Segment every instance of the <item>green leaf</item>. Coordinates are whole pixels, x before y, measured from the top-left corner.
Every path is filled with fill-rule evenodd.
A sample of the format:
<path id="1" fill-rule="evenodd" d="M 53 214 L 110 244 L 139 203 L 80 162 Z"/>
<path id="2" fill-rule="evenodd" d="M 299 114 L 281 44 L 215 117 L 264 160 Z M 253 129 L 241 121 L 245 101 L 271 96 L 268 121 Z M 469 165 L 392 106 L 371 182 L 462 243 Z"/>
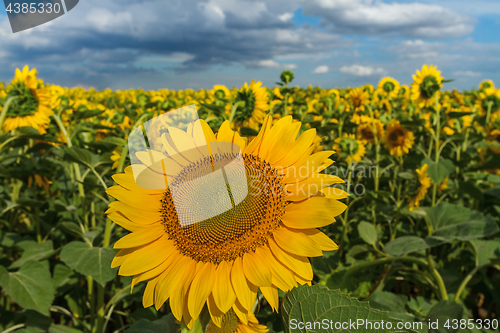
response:
<path id="1" fill-rule="evenodd" d="M 52 324 L 49 328 L 48 332 L 51 333 L 82 333 L 82 331 L 74 328 L 69 327 L 62 325 Z"/>
<path id="2" fill-rule="evenodd" d="M 382 319 L 385 324 L 384 329 L 377 329 L 376 332 L 392 332 L 396 331 L 396 323 L 400 321 L 390 317 L 387 313 L 376 309 L 371 308 L 367 302 L 361 302 L 356 299 L 342 293 L 338 290 L 331 290 L 324 286 L 318 285 L 311 286 L 303 285 L 288 292 L 284 298 L 281 312 L 284 322 L 285 332 L 347 332 L 354 330 L 357 332 L 373 332 L 375 329 L 365 326 L 368 321 L 381 323 Z M 338 324 L 355 322 L 361 324 L 355 327 L 339 328 Z M 386 329 L 389 324 L 392 326 L 392 330 Z M 304 329 L 298 323 L 304 323 Z M 404 330 L 398 332 L 409 332 Z M 334 326 L 337 322 L 337 328 Z M 316 323 L 316 327 L 312 326 Z"/>
<path id="3" fill-rule="evenodd" d="M 460 117 L 467 116 L 473 114 L 472 112 L 449 112 L 446 114 L 449 119 L 458 118 L 462 118 Z"/>
<path id="4" fill-rule="evenodd" d="M 398 177 L 403 178 L 401 179 L 411 180 L 415 178 L 415 175 L 411 172 L 399 172 L 398 175 Z"/>
<path id="5" fill-rule="evenodd" d="M 404 295 L 398 295 L 390 292 L 384 291 L 376 291 L 369 296 L 366 300 L 370 303 L 372 307 L 376 308 L 383 311 L 396 312 L 406 312 L 405 307 L 405 301 L 408 297 Z"/>
<path id="6" fill-rule="evenodd" d="M 428 171 L 428 175 L 436 184 L 440 184 L 445 178 L 451 174 L 455 168 L 455 167 L 452 161 L 448 159 L 442 159 L 437 163 L 433 161 L 426 157 L 423 162 L 429 164 Z"/>
<path id="7" fill-rule="evenodd" d="M 125 333 L 156 333 L 175 332 L 179 332 L 179 325 L 176 324 L 174 316 L 171 313 L 159 319 L 154 321 L 150 321 L 146 319 L 141 319 L 129 328 Z"/>
<path id="8" fill-rule="evenodd" d="M 472 198 L 476 199 L 480 201 L 484 201 L 484 195 L 482 191 L 476 183 L 471 181 L 463 182 L 465 181 L 460 181 L 459 183 L 459 187 L 461 191 L 467 194 Z"/>
<path id="9" fill-rule="evenodd" d="M 415 236 L 403 236 L 395 239 L 386 244 L 384 248 L 384 252 L 391 255 L 396 256 L 402 256 L 406 254 L 419 251 L 424 250 L 428 248 L 442 244 L 443 242 L 433 238 L 429 238 L 423 239 L 419 237 Z"/>
<path id="10" fill-rule="evenodd" d="M 80 120 L 90 118 L 101 114 L 105 111 L 103 110 L 96 109 L 94 110 L 90 110 L 74 112 L 73 114 L 75 120 Z"/>
<path id="11" fill-rule="evenodd" d="M 455 302 L 449 301 L 440 301 L 433 306 L 429 311 L 426 322 L 430 324 L 429 333 L 450 333 L 457 332 L 457 329 L 453 330 L 452 327 L 453 326 L 452 321 L 454 319 L 462 320 L 463 312 L 463 307 L 459 304 Z M 450 327 L 448 328 L 444 327 L 447 321 L 449 320 Z"/>
<path id="12" fill-rule="evenodd" d="M 9 273 L 4 267 L 0 266 L 0 285 L 14 301 L 24 308 L 35 310 L 45 315 L 49 315 L 49 309 L 54 298 L 54 288 L 52 279 L 47 265 L 36 261 L 28 261 L 20 268 L 18 272 L 13 273 Z"/>
<path id="13" fill-rule="evenodd" d="M 482 213 L 473 211 L 465 207 L 452 204 L 446 202 L 442 202 L 438 206 L 423 208 L 426 212 L 427 218 L 433 228 L 432 237 L 441 239 L 446 242 L 450 242 L 457 239 L 464 241 L 480 238 L 492 235 L 496 233 L 500 230 L 494 218 L 489 215 L 483 215 Z"/>
<path id="14" fill-rule="evenodd" d="M 17 245 L 25 250 L 24 251 L 21 257 L 9 266 L 9 269 L 20 268 L 26 261 L 33 260 L 37 261 L 45 259 L 52 255 L 56 252 L 53 248 L 53 244 L 51 240 L 46 241 L 40 244 L 34 241 L 27 241 L 21 242 Z"/>
<path id="15" fill-rule="evenodd" d="M 74 271 L 65 265 L 60 263 L 58 263 L 54 268 L 53 278 L 54 282 L 54 287 L 58 287 L 62 285 L 68 281 L 70 276 L 74 275 Z"/>
<path id="16" fill-rule="evenodd" d="M 92 169 L 99 161 L 99 157 L 93 154 L 88 150 L 76 147 L 64 147 L 65 154 L 65 158 L 70 161 L 79 163 L 84 165 Z"/>
<path id="17" fill-rule="evenodd" d="M 82 238 L 84 237 L 83 232 L 80 226 L 75 223 L 71 222 L 61 222 L 61 224 L 60 224 L 63 229 L 70 234 L 77 237 Z"/>
<path id="18" fill-rule="evenodd" d="M 358 232 L 360 236 L 365 242 L 374 246 L 375 246 L 376 242 L 377 242 L 378 238 L 377 232 L 373 224 L 366 222 L 360 222 L 358 225 Z"/>
<path id="19" fill-rule="evenodd" d="M 242 127 L 240 130 L 240 134 L 243 136 L 247 137 L 252 136 L 257 136 L 259 132 L 254 129 L 247 127 Z"/>
<path id="20" fill-rule="evenodd" d="M 91 247 L 89 244 L 77 241 L 66 244 L 61 252 L 60 257 L 62 261 L 71 268 L 84 275 L 93 277 L 96 282 L 103 286 L 109 281 L 113 279 L 116 275 L 117 269 L 111 269 L 111 263 L 115 255 L 116 251 L 109 248 L 97 247 Z"/>
<path id="21" fill-rule="evenodd" d="M 27 136 L 34 136 L 39 137 L 40 135 L 40 133 L 35 128 L 28 126 L 24 126 L 16 129 L 20 135 Z"/>
<path id="22" fill-rule="evenodd" d="M 482 266 L 491 263 L 491 261 L 500 259 L 500 244 L 499 240 L 471 240 L 470 242 L 474 248 L 476 259 L 476 266 Z"/>

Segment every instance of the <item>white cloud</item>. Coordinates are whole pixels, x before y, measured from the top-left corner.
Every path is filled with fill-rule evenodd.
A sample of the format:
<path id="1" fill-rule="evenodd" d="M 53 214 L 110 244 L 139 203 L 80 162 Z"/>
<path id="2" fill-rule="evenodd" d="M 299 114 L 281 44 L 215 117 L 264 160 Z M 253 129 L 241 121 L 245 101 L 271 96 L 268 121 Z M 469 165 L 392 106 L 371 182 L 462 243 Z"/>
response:
<path id="1" fill-rule="evenodd" d="M 351 75 L 358 76 L 364 76 L 381 75 L 385 73 L 384 69 L 380 67 L 376 67 L 357 65 L 352 65 L 350 66 L 343 66 L 340 68 L 340 72 Z"/>
<path id="2" fill-rule="evenodd" d="M 304 15 L 319 16 L 323 18 L 324 22 L 331 23 L 331 30 L 345 33 L 367 35 L 389 34 L 427 38 L 447 38 L 468 35 L 473 31 L 473 20 L 467 16 L 435 4 L 409 3 L 400 3 L 396 2 L 386 3 L 381 1 L 361 0 L 317 0 L 308 2 L 304 7 Z"/>
<path id="3" fill-rule="evenodd" d="M 268 60 L 262 60 L 258 62 L 257 61 L 257 66 L 261 67 L 279 69 L 294 69 L 298 67 L 296 66 L 298 65 L 289 63 L 290 64 L 282 64 L 278 63 L 271 59 L 266 59 Z"/>
<path id="4" fill-rule="evenodd" d="M 329 71 L 329 67 L 325 65 L 322 65 L 317 67 L 310 73 L 316 74 L 320 74 L 327 73 Z"/>
<path id="5" fill-rule="evenodd" d="M 278 18 L 282 21 L 288 21 L 293 18 L 294 14 L 289 12 L 287 12 L 283 14 L 278 16 Z"/>
<path id="6" fill-rule="evenodd" d="M 466 77 L 479 77 L 483 74 L 479 72 L 472 71 L 468 70 L 470 71 L 456 71 L 452 74 L 457 77 L 461 77 L 465 76 Z"/>

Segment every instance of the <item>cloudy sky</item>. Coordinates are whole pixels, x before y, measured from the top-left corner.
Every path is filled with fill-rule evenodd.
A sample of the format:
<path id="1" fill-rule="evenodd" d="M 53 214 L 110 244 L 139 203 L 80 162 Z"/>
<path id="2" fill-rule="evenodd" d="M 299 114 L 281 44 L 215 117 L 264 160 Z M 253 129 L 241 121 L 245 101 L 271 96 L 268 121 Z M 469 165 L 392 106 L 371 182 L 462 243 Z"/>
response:
<path id="1" fill-rule="evenodd" d="M 446 79 L 456 79 L 444 88 L 469 89 L 476 86 L 484 79 L 492 79 L 500 86 L 500 1 L 496 0 L 394 0 L 256 0 L 81 0 L 75 8 L 58 19 L 32 29 L 13 34 L 5 11 L 0 11 L 0 81 L 10 81 L 16 68 L 27 64 L 38 69 L 40 78 L 60 85 L 120 89 L 134 88 L 155 89 L 211 88 L 215 84 L 240 87 L 245 81 L 258 80 L 272 87 L 283 69 L 293 69 L 296 77 L 294 84 L 301 86 L 342 87 L 377 83 L 383 76 L 390 76 L 405 84 L 412 83 L 411 75 L 425 63 L 437 65 Z"/>

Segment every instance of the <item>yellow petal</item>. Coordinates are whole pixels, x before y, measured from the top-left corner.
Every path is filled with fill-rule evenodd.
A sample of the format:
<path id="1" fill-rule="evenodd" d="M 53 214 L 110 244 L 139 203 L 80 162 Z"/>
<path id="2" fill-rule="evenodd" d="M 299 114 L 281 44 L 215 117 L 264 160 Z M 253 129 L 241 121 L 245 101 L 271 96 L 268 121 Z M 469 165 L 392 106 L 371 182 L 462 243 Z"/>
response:
<path id="1" fill-rule="evenodd" d="M 273 232 L 273 237 L 277 244 L 284 250 L 291 253 L 301 256 L 309 257 L 322 256 L 323 254 L 320 247 L 305 234 L 301 231 L 294 230 L 284 227 L 280 227 Z"/>
<path id="2" fill-rule="evenodd" d="M 115 243 L 114 248 L 128 248 L 141 246 L 152 242 L 159 238 L 165 234 L 164 226 L 161 224 L 153 224 L 145 228 L 141 228 L 137 231 L 129 234 L 123 237 Z"/>
<path id="3" fill-rule="evenodd" d="M 208 298 L 207 303 L 208 308 L 212 321 L 217 327 L 221 327 L 222 323 L 222 319 L 224 314 L 225 313 L 221 311 L 216 304 L 212 293 Z"/>
<path id="4" fill-rule="evenodd" d="M 280 248 L 272 238 L 269 238 L 268 244 L 273 254 L 278 261 L 285 267 L 296 274 L 299 275 L 306 280 L 312 280 L 313 276 L 312 268 L 309 261 L 307 257 L 304 257 L 289 253 L 286 252 Z"/>
<path id="5" fill-rule="evenodd" d="M 262 293 L 274 311 L 278 311 L 279 305 L 279 301 L 277 289 L 274 285 L 270 287 L 259 287 Z"/>
<path id="6" fill-rule="evenodd" d="M 338 249 L 338 245 L 325 234 L 322 232 L 316 229 L 311 229 L 307 230 L 303 230 L 309 238 L 320 246 L 323 251 L 331 251 L 336 250 Z"/>
<path id="7" fill-rule="evenodd" d="M 146 308 L 153 305 L 154 303 L 154 295 L 156 286 L 158 281 L 158 277 L 153 279 L 148 282 L 143 295 L 143 304 L 144 308 Z"/>
<path id="8" fill-rule="evenodd" d="M 283 291 L 288 291 L 296 286 L 296 282 L 290 270 L 278 262 L 271 252 L 268 246 L 263 246 L 256 249 L 256 253 L 260 256 L 266 265 L 271 269 L 272 275 L 272 284 L 274 285 Z"/>
<path id="9" fill-rule="evenodd" d="M 172 255 L 175 255 L 176 251 L 175 247 L 172 241 L 168 239 L 168 235 L 166 233 L 156 241 L 136 249 L 132 252 L 122 264 L 119 271 L 119 275 L 128 276 L 143 273 L 160 265 Z"/>
<path id="10" fill-rule="evenodd" d="M 253 284 L 257 286 L 271 286 L 272 282 L 272 275 L 270 270 L 268 266 L 264 263 L 253 253 L 246 253 L 243 257 L 243 268 L 246 278 Z"/>
<path id="11" fill-rule="evenodd" d="M 190 315 L 194 318 L 198 317 L 208 297 L 212 291 L 215 280 L 215 268 L 214 264 L 210 263 L 204 263 L 201 268 L 196 274 L 191 284 L 188 301 L 188 308 Z"/>
<path id="12" fill-rule="evenodd" d="M 246 311 L 251 311 L 256 297 L 257 287 L 249 282 L 246 278 L 244 274 L 243 269 L 242 259 L 243 258 L 239 257 L 234 260 L 233 266 L 231 272 L 231 280 L 234 291 L 239 301 L 243 307 Z"/>
<path id="13" fill-rule="evenodd" d="M 230 272 L 230 266 L 226 261 L 222 261 L 219 265 L 216 271 L 216 280 L 212 292 L 214 300 L 218 308 L 224 313 L 230 310 L 236 298 L 236 296 L 231 285 Z"/>

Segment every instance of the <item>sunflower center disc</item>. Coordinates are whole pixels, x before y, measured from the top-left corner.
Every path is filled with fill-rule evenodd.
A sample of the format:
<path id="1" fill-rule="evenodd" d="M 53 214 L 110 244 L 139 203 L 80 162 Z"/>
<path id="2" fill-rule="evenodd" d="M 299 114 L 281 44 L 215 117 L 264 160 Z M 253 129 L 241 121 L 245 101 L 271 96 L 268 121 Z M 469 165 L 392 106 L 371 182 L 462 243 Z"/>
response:
<path id="1" fill-rule="evenodd" d="M 270 164 L 255 156 L 243 154 L 243 160 L 245 165 L 248 193 L 242 201 L 223 213 L 200 222 L 181 227 L 175 206 L 181 204 L 184 199 L 187 205 L 192 199 L 188 194 L 194 191 L 203 191 L 203 188 L 188 188 L 193 183 L 188 181 L 198 176 L 198 171 L 206 169 L 207 165 L 213 165 L 217 169 L 233 160 L 237 156 L 230 154 L 220 154 L 202 160 L 185 167 L 172 185 L 179 187 L 187 187 L 175 193 L 183 193 L 180 198 L 176 195 L 175 204 L 169 188 L 164 194 L 162 201 L 162 218 L 165 231 L 174 242 L 180 252 L 196 261 L 209 262 L 217 264 L 223 261 L 231 261 L 258 247 L 266 244 L 273 231 L 278 228 L 287 203 L 284 188 L 280 177 Z M 207 198 L 211 203 L 226 199 L 222 198 Z M 228 190 L 231 201 L 234 201 L 229 186 Z"/>
<path id="2" fill-rule="evenodd" d="M 404 141 L 405 133 L 400 129 L 397 129 L 393 130 L 389 135 L 389 139 L 393 146 L 397 146 L 402 145 L 403 141 Z"/>

